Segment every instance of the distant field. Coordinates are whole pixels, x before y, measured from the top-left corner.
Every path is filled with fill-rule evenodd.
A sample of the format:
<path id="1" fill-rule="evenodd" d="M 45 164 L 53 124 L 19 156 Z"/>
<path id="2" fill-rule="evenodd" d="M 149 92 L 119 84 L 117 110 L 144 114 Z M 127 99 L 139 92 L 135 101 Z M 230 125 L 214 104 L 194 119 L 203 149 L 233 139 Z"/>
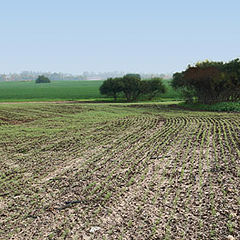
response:
<path id="1" fill-rule="evenodd" d="M 162 94 L 161 97 L 161 98 L 165 98 L 172 99 L 181 100 L 182 98 L 180 91 L 177 91 L 173 89 L 170 85 L 171 79 L 167 80 L 165 80 L 163 81 L 166 87 L 166 93 Z"/>
<path id="2" fill-rule="evenodd" d="M 34 82 L 0 82 L 0 102 L 9 101 L 43 101 L 66 100 L 70 100 L 93 99 L 99 99 L 107 98 L 99 93 L 99 88 L 103 81 L 53 81 L 49 84 L 37 84 Z M 169 85 L 169 80 L 164 80 L 168 91 L 165 94 L 161 95 L 161 99 L 181 99 L 180 94 L 172 89 Z"/>
<path id="3" fill-rule="evenodd" d="M 104 97 L 100 95 L 98 90 L 103 81 L 53 81 L 49 84 L 37 84 L 34 82 L 0 82 L 0 101 L 12 101 L 31 100 L 35 101 L 48 100 L 67 100 L 86 99 L 99 98 Z"/>

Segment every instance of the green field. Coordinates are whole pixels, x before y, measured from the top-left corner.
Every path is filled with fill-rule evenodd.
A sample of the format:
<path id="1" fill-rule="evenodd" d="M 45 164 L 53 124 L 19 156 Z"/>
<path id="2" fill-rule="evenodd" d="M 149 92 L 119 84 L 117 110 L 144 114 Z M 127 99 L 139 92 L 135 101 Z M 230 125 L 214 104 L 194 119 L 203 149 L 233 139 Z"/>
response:
<path id="1" fill-rule="evenodd" d="M 104 97 L 100 95 L 98 90 L 103 81 L 53 81 L 47 85 L 47 83 L 43 84 L 37 84 L 34 82 L 0 82 L 0 101 L 44 101 L 65 100 L 91 99 Z"/>
<path id="2" fill-rule="evenodd" d="M 74 103 L 19 103 L 15 104 L 0 104 L 0 239 L 22 239 L 26 240 L 41 239 L 94 239 L 98 240 L 109 239 L 156 239 L 199 239 L 203 240 L 216 239 L 240 239 L 240 113 L 224 113 L 191 111 L 172 107 L 164 104 L 116 103 L 99 104 Z"/>
<path id="3" fill-rule="evenodd" d="M 99 94 L 99 88 L 103 81 L 53 81 L 49 84 L 37 84 L 34 82 L 0 82 L 0 102 L 15 101 L 44 101 L 71 100 L 102 100 L 107 97 Z M 169 85 L 169 79 L 164 81 L 168 91 L 159 98 L 158 99 L 162 100 L 175 99 L 177 100 L 181 98 L 180 94 L 172 89 Z"/>

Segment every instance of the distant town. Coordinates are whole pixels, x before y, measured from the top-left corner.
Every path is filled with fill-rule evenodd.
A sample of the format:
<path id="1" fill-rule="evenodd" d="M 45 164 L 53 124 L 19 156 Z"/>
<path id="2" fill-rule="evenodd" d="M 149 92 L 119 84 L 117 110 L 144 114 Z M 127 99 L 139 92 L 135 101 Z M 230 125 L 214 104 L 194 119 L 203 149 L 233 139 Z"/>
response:
<path id="1" fill-rule="evenodd" d="M 122 77 L 127 73 L 123 72 L 114 71 L 112 72 L 103 72 L 99 73 L 91 72 L 84 72 L 80 75 L 76 75 L 63 73 L 49 72 L 38 72 L 28 71 L 24 71 L 20 73 L 18 73 L 0 74 L 0 81 L 2 82 L 17 81 L 32 81 L 36 79 L 39 75 L 43 75 L 47 77 L 51 80 L 60 80 L 64 81 L 68 80 L 70 81 L 89 80 L 104 80 L 108 78 Z M 155 77 L 160 77 L 164 79 L 168 79 L 172 77 L 172 75 L 170 74 L 148 73 L 140 73 L 140 74 L 143 79 L 147 79 Z"/>

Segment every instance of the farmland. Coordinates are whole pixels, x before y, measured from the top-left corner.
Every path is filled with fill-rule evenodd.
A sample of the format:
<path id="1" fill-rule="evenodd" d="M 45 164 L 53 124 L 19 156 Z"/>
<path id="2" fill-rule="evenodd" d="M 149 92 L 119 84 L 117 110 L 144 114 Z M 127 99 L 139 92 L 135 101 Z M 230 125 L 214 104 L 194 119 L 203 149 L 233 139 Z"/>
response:
<path id="1" fill-rule="evenodd" d="M 236 239 L 240 239 L 240 113 L 219 113 L 182 110 L 163 104 L 88 104 L 21 103 L 17 104 L 0 104 L 0 239 L 175 239 L 226 239 L 230 235 Z"/>
<path id="2" fill-rule="evenodd" d="M 99 88 L 104 81 L 53 81 L 48 84 L 37 84 L 33 81 L 31 82 L 0 82 L 0 87 L 1 91 L 0 98 L 0 102 L 30 101 L 50 101 L 65 100 L 63 101 L 72 100 L 102 100 L 107 96 L 100 95 Z M 181 99 L 180 93 L 176 92 L 171 88 L 169 80 L 163 80 L 167 88 L 167 92 L 160 96 L 164 99 Z"/>
<path id="3" fill-rule="evenodd" d="M 99 92 L 98 89 L 102 83 L 102 81 L 53 81 L 48 84 L 37 84 L 33 81 L 31 82 L 0 82 L 0 86 L 1 92 L 0 97 L 0 101 L 48 101 L 65 100 L 88 99 L 100 98 L 102 97 Z"/>

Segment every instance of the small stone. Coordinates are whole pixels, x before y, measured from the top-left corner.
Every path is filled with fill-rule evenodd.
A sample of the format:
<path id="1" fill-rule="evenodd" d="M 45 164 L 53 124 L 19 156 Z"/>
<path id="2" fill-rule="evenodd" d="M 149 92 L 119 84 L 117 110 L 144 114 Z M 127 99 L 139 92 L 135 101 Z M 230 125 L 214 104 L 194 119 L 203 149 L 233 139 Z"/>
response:
<path id="1" fill-rule="evenodd" d="M 101 228 L 97 226 L 93 226 L 92 228 L 91 226 L 90 233 L 93 233 L 100 230 Z"/>
<path id="2" fill-rule="evenodd" d="M 90 240 L 92 238 L 88 237 L 90 236 L 84 235 L 82 236 L 83 240 Z"/>
<path id="3" fill-rule="evenodd" d="M 235 239 L 232 235 L 228 235 L 227 240 L 235 240 Z"/>

